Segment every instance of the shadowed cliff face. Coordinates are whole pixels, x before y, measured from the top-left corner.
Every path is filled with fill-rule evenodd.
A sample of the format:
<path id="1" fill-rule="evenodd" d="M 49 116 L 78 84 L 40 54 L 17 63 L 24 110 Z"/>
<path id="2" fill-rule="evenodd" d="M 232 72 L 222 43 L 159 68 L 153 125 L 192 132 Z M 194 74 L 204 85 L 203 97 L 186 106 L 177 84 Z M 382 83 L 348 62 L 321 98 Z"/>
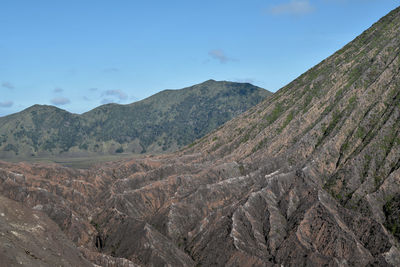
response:
<path id="1" fill-rule="evenodd" d="M 55 166 L 0 163 L 0 193 L 10 198 L 23 202 L 28 206 L 41 209 L 60 226 L 70 239 L 83 246 L 81 250 L 88 259 L 100 265 L 180 266 L 321 266 L 400 266 L 399 234 L 400 156 L 400 58 L 400 9 L 396 9 L 342 49 L 254 108 L 183 150 L 174 154 L 109 163 L 86 171 L 74 170 Z"/>

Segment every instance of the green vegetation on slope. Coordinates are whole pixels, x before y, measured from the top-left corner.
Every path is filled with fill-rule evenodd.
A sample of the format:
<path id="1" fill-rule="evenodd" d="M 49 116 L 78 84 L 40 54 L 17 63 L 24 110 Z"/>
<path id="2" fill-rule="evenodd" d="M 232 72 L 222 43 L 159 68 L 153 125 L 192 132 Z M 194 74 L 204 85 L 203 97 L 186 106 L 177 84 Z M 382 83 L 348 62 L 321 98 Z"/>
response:
<path id="1" fill-rule="evenodd" d="M 210 80 L 200 84 L 179 90 L 166 90 L 141 101 L 127 105 L 109 104 L 101 106 L 81 115 L 73 114 L 55 107 L 35 105 L 19 113 L 0 118 L 0 154 L 3 158 L 19 156 L 48 156 L 61 154 L 76 155 L 127 153 L 139 153 L 172 151 L 189 144 L 260 102 L 271 93 L 265 90 L 247 83 L 219 82 Z"/>

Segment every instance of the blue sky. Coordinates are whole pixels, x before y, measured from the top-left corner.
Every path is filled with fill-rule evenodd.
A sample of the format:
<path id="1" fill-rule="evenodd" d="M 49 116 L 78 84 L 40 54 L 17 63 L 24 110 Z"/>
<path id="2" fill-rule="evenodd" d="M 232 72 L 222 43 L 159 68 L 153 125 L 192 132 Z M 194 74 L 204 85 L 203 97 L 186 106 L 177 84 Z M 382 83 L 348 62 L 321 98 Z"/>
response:
<path id="1" fill-rule="evenodd" d="M 75 113 L 81 113 L 107 102 L 129 103 L 142 99 L 164 89 L 178 89 L 211 79 L 249 82 L 272 91 L 276 91 L 356 37 L 380 18 L 399 5 L 397 0 L 209 0 L 196 1 L 192 0 L 147 1 L 125 0 L 63 0 L 0 0 L 0 116 L 16 112 L 35 104 L 51 104 Z"/>

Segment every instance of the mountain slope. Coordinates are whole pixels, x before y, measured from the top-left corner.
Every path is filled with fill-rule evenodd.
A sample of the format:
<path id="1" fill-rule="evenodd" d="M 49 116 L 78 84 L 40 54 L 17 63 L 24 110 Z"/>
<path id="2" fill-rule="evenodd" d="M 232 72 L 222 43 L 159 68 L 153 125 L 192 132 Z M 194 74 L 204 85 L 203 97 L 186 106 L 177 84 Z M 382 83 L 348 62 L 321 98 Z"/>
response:
<path id="1" fill-rule="evenodd" d="M 43 205 L 45 213 L 60 225 L 69 238 L 92 253 L 101 253 L 109 260 L 123 258 L 142 266 L 194 266 L 400 266 L 399 232 L 400 188 L 400 59 L 400 8 L 397 8 L 345 47 L 304 74 L 269 98 L 183 150 L 167 155 L 151 156 L 104 164 L 90 170 L 73 170 L 56 166 L 0 163 L 0 193 L 32 207 Z M 92 257 L 94 263 L 107 266 L 108 262 Z"/>
<path id="2" fill-rule="evenodd" d="M 143 162 L 136 160 L 121 166 L 113 166 L 120 178 L 114 185 L 104 208 L 97 217 L 103 231 L 114 233 L 126 231 L 125 227 L 108 219 L 117 217 L 109 209 L 114 206 L 129 218 L 141 219 L 156 225 L 156 229 L 184 248 L 194 260 L 202 265 L 234 266 L 311 265 L 398 265 L 400 261 L 399 240 L 392 234 L 397 234 L 400 186 L 400 144 L 399 140 L 400 92 L 400 9 L 396 9 L 342 49 L 313 68 L 260 104 L 224 125 L 221 129 L 197 141 L 195 145 L 172 156 L 160 159 L 160 166 L 140 174 L 130 171 Z M 111 235 L 114 243 L 129 244 L 135 241 Z M 121 250 L 117 254 L 130 258 L 135 252 Z"/>
<path id="3" fill-rule="evenodd" d="M 0 239 L 0 266 L 93 266 L 90 262 L 85 259 L 71 241 L 67 239 L 58 226 L 40 211 L 29 209 L 16 202 L 0 196 L 0 230 L 1 234 Z"/>
<path id="4" fill-rule="evenodd" d="M 400 45 L 399 30 L 400 24 L 399 11 L 397 8 L 345 47 L 304 74 L 287 86 L 278 91 L 273 97 L 265 101 L 242 116 L 227 123 L 223 129 L 203 140 L 195 150 L 214 151 L 216 144 L 219 150 L 214 153 L 220 157 L 226 155 L 245 162 L 251 162 L 256 158 L 265 156 L 279 158 L 293 165 L 312 164 L 318 171 L 327 187 L 335 192 L 343 203 L 350 199 L 357 188 L 361 187 L 369 193 L 380 187 L 385 180 L 399 169 L 400 129 L 399 120 L 400 96 Z M 228 153 L 234 149 L 234 153 Z"/>
<path id="5" fill-rule="evenodd" d="M 104 105 L 81 115 L 72 114 L 60 109 L 50 106 L 43 106 L 35 105 L 19 113 L 0 118 L 0 155 L 4 156 L 27 155 L 55 155 L 67 152 L 71 154 L 94 153 L 111 153 L 127 151 L 136 153 L 169 151 L 174 150 L 188 144 L 210 132 L 230 119 L 258 103 L 271 93 L 260 88 L 244 83 L 220 82 L 210 80 L 201 84 L 179 90 L 166 90 L 144 100 L 128 105 L 122 105 L 112 104 Z"/>

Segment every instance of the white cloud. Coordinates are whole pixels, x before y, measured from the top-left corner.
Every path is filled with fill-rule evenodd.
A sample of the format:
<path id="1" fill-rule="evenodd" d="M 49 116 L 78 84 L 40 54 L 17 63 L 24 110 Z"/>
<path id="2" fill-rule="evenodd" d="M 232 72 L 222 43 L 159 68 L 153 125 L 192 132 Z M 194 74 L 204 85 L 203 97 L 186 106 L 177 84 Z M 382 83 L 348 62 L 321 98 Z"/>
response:
<path id="1" fill-rule="evenodd" d="M 226 63 L 230 61 L 234 61 L 235 60 L 225 55 L 224 51 L 219 49 L 213 49 L 215 50 L 210 50 L 208 53 L 208 55 L 214 59 L 218 60 L 221 63 Z"/>
<path id="2" fill-rule="evenodd" d="M 52 99 L 51 98 L 51 103 L 54 105 L 58 106 L 60 105 L 64 105 L 70 103 L 70 100 L 68 98 L 64 97 L 57 97 Z"/>
<path id="3" fill-rule="evenodd" d="M 114 96 L 118 98 L 120 100 L 126 100 L 128 97 L 128 95 L 124 92 L 120 90 L 108 90 L 104 92 L 104 95 L 109 96 Z"/>
<path id="4" fill-rule="evenodd" d="M 4 108 L 8 108 L 12 106 L 13 106 L 13 102 L 11 101 L 3 101 L 5 102 L 0 102 L 0 107 Z"/>
<path id="5" fill-rule="evenodd" d="M 242 83 L 247 83 L 254 84 L 255 82 L 255 80 L 251 78 L 236 78 L 238 79 L 233 79 L 237 82 Z"/>
<path id="6" fill-rule="evenodd" d="M 14 89 L 15 88 L 14 85 L 9 82 L 2 82 L 1 86 L 9 89 Z"/>
<path id="7" fill-rule="evenodd" d="M 104 99 L 102 99 L 101 104 L 105 104 L 114 103 L 116 102 L 112 100 L 114 99 L 106 98 Z"/>
<path id="8" fill-rule="evenodd" d="M 268 11 L 270 14 L 279 15 L 303 15 L 311 13 L 315 10 L 315 7 L 311 5 L 309 0 L 291 0 L 290 2 L 277 5 L 270 7 Z"/>

